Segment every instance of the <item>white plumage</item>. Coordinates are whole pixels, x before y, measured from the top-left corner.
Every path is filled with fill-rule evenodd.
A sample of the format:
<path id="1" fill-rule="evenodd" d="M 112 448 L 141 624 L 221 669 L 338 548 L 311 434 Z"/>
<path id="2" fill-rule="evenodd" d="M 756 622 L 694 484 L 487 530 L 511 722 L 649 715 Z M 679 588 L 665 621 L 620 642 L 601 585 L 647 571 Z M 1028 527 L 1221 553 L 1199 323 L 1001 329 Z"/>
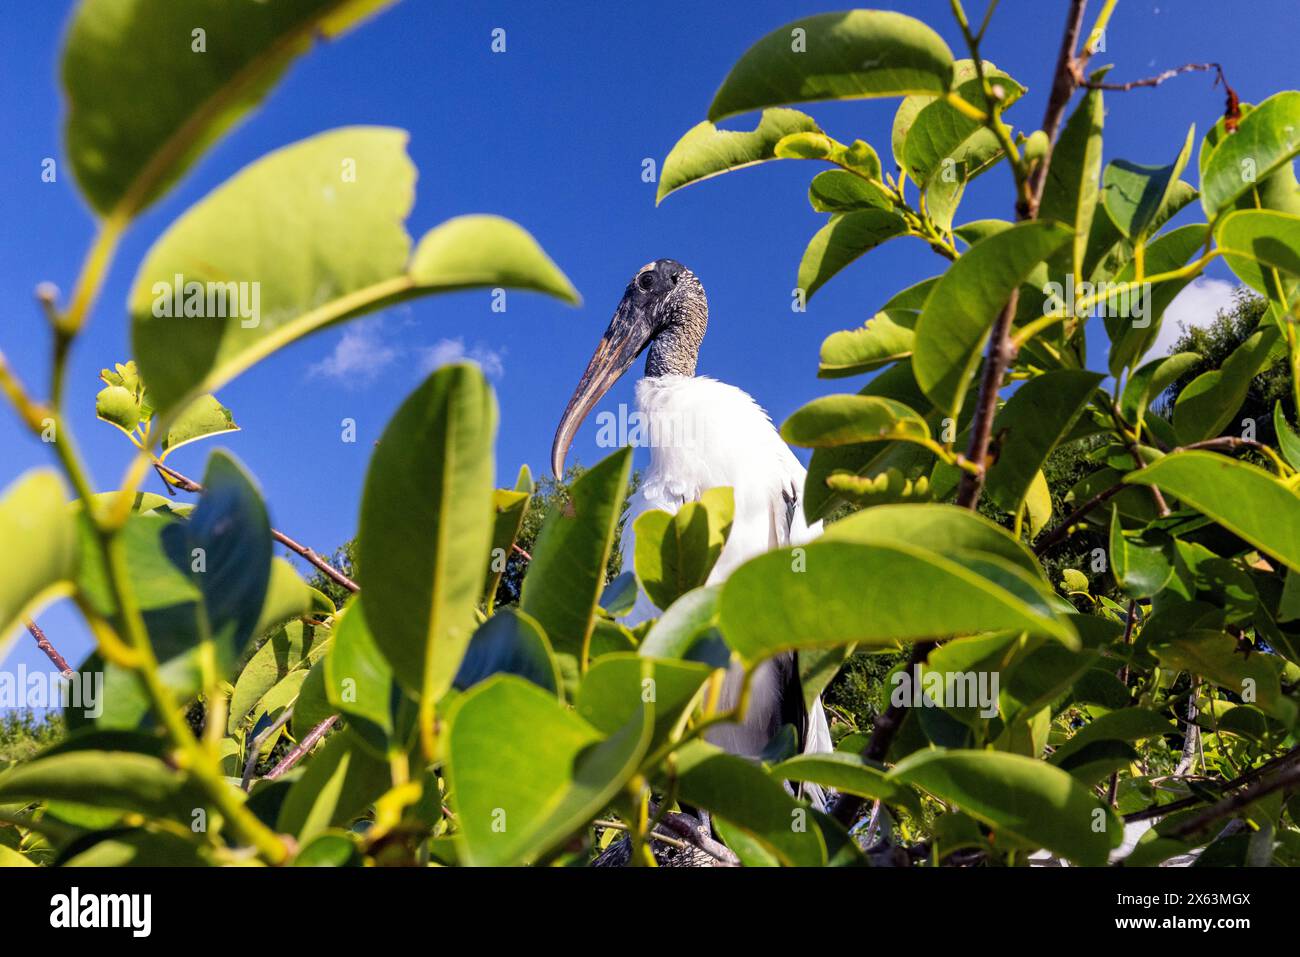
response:
<path id="1" fill-rule="evenodd" d="M 772 424 L 768 415 L 745 391 L 708 377 L 672 375 L 639 379 L 635 390 L 643 436 L 650 446 L 650 463 L 629 505 L 629 518 L 623 541 L 623 571 L 631 571 L 635 547 L 632 528 L 638 515 L 651 508 L 674 513 L 685 503 L 698 500 L 706 489 L 729 486 L 734 490 L 735 510 L 731 532 L 707 583 L 721 582 L 743 562 L 771 549 L 806 542 L 821 533 L 821 522 L 809 527 L 804 519 L 802 498 L 806 472 Z M 752 695 L 749 718 L 754 727 L 777 727 L 781 696 L 774 691 L 780 677 L 773 663 L 766 663 L 754 677 L 756 693 L 766 687 L 774 693 Z M 829 752 L 833 747 L 820 697 L 809 711 L 803 752 Z M 633 625 L 661 614 L 643 592 L 626 622 Z M 753 744 L 724 729 L 710 738 L 730 750 L 753 750 Z M 727 680 L 727 699 L 738 694 L 742 671 L 733 669 Z M 822 804 L 819 793 L 808 793 L 817 805 Z"/>

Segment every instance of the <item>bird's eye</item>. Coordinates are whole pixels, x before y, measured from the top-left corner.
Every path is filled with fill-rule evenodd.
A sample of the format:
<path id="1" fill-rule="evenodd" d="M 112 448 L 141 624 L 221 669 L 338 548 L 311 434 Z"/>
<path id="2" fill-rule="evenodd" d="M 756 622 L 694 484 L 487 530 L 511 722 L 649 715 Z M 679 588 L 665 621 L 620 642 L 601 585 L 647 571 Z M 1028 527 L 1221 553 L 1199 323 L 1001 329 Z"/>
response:
<path id="1" fill-rule="evenodd" d="M 678 285 L 679 276 L 678 272 L 671 275 L 671 281 L 674 286 Z"/>
<path id="2" fill-rule="evenodd" d="M 641 273 L 637 281 L 639 287 L 643 290 L 648 291 L 654 286 L 654 276 L 652 272 Z"/>

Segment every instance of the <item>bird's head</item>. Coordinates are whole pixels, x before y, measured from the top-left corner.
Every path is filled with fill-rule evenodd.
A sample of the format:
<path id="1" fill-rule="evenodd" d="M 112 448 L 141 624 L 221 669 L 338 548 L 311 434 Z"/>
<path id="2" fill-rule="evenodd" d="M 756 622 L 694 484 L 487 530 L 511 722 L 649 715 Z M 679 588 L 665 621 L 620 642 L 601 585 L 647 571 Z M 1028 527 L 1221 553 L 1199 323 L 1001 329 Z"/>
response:
<path id="1" fill-rule="evenodd" d="M 650 351 L 646 366 L 646 376 L 694 375 L 699 347 L 707 327 L 708 309 L 704 288 L 694 273 L 673 259 L 660 259 L 643 266 L 629 283 L 600 342 L 562 416 L 552 447 L 552 468 L 557 478 L 562 476 L 566 456 L 575 435 L 587 414 L 648 346 Z"/>

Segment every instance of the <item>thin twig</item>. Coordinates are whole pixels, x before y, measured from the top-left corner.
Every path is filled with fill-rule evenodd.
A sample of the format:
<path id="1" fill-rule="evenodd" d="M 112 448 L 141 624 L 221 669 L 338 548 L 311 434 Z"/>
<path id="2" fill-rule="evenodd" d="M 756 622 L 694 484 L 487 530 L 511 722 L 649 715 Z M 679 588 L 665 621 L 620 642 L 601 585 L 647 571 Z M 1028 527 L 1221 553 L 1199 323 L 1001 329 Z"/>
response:
<path id="1" fill-rule="evenodd" d="M 294 767 L 334 725 L 338 721 L 339 715 L 333 715 L 316 725 L 302 740 L 296 747 L 292 750 L 269 772 L 263 777 L 267 780 L 273 780 L 282 776 Z"/>
<path id="2" fill-rule="evenodd" d="M 1248 784 L 1275 770 L 1284 770 L 1293 764 L 1300 769 L 1300 746 L 1222 785 L 1220 791 L 1229 792 Z M 1205 803 L 1202 797 L 1192 796 L 1161 805 L 1155 805 L 1124 815 L 1124 820 L 1126 824 L 1164 817 L 1175 812 L 1198 806 Z"/>
<path id="3" fill-rule="evenodd" d="M 1221 65 L 1217 63 L 1188 63 L 1177 67 L 1165 70 L 1153 76 L 1121 83 L 1097 81 L 1079 78 L 1078 85 L 1091 90 L 1097 90 L 1125 92 L 1140 88 L 1154 88 L 1168 80 L 1185 73 L 1196 71 L 1216 71 L 1216 83 L 1222 83 L 1226 90 L 1231 90 L 1226 81 Z"/>
<path id="4" fill-rule="evenodd" d="M 1179 839 L 1195 834 L 1207 826 L 1225 817 L 1229 817 L 1270 793 L 1287 788 L 1300 787 L 1300 765 L 1282 772 L 1268 780 L 1260 780 L 1229 796 L 1197 815 L 1171 829 L 1163 836 Z"/>
<path id="5" fill-rule="evenodd" d="M 32 619 L 24 618 L 24 622 L 28 631 L 35 640 L 37 645 L 40 649 L 61 673 L 65 677 L 69 677 L 74 673 L 66 660 L 52 645 L 43 631 Z"/>
<path id="6" fill-rule="evenodd" d="M 740 860 L 731 850 L 700 831 L 699 822 L 687 815 L 675 812 L 670 812 L 663 815 L 660 821 L 662 827 L 673 832 L 687 842 L 713 857 L 725 866 L 739 866 Z"/>
<path id="7" fill-rule="evenodd" d="M 260 734 L 251 742 L 241 781 L 241 789 L 245 791 L 249 790 L 260 753 L 267 740 L 291 720 L 294 708 L 290 705 L 274 723 Z"/>
<path id="8" fill-rule="evenodd" d="M 298 542 L 273 527 L 271 532 L 274 539 L 307 561 L 336 583 L 353 593 L 357 593 L 361 590 L 357 583 L 329 563 L 312 549 Z M 173 469 L 159 462 L 155 462 L 154 467 L 163 477 L 169 488 L 174 485 L 184 491 L 201 495 L 203 486 Z"/>

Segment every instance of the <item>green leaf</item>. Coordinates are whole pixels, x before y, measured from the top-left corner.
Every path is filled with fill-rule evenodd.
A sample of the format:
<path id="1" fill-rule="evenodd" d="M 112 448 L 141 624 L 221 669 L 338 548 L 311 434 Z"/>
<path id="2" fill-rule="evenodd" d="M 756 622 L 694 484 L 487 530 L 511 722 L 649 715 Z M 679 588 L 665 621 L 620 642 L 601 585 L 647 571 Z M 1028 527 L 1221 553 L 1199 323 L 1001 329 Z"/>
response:
<path id="1" fill-rule="evenodd" d="M 919 814 L 921 806 L 911 791 L 889 779 L 884 771 L 867 763 L 857 754 L 836 751 L 798 755 L 773 766 L 770 774 L 777 779 L 801 782 L 812 782 L 837 791 L 904 807 Z"/>
<path id="2" fill-rule="evenodd" d="M 1282 455 L 1292 467 L 1300 469 L 1300 436 L 1291 428 L 1284 415 L 1280 399 L 1275 404 L 1273 416 L 1273 421 L 1278 443 L 1278 448 Z"/>
<path id="3" fill-rule="evenodd" d="M 1127 302 L 1121 294 L 1097 305 L 1104 309 L 1105 325 L 1112 342 L 1109 358 L 1109 370 L 1117 377 L 1141 360 L 1157 342 L 1164 313 L 1174 299 L 1192 280 L 1192 276 L 1162 281 L 1140 292 L 1131 293 Z M 1177 270 L 1202 248 L 1207 240 L 1205 224 L 1190 224 L 1166 232 L 1147 245 L 1145 256 L 1145 275 L 1150 276 Z M 1114 283 L 1122 284 L 1136 281 L 1136 261 L 1131 261 L 1114 276 Z M 1137 316 L 1140 307 L 1145 314 Z"/>
<path id="4" fill-rule="evenodd" d="M 1251 209 L 1234 211 L 1223 217 L 1216 231 L 1217 242 L 1225 252 L 1225 260 L 1233 272 L 1256 291 L 1272 299 L 1285 299 L 1287 290 L 1295 284 L 1295 277 L 1300 276 L 1300 215 L 1270 210 Z M 1274 269 L 1282 275 L 1275 277 Z"/>
<path id="5" fill-rule="evenodd" d="M 856 513 L 830 525 L 823 534 L 822 540 L 873 544 L 943 543 L 944 550 L 959 553 L 982 553 L 1015 565 L 1030 576 L 1041 577 L 1042 572 L 1032 551 L 1003 528 L 978 513 L 948 504 L 883 506 Z"/>
<path id="6" fill-rule="evenodd" d="M 787 866 L 822 866 L 826 859 L 826 845 L 817 826 L 797 827 L 799 820 L 810 814 L 806 806 L 801 805 L 785 791 L 780 782 L 749 761 L 726 753 L 701 741 L 694 741 L 678 750 L 677 776 L 682 799 L 721 816 L 726 822 L 741 829 Z"/>
<path id="7" fill-rule="evenodd" d="M 1266 552 L 1294 570 L 1300 569 L 1300 497 L 1282 482 L 1255 466 L 1206 451 L 1190 450 L 1167 455 L 1146 468 L 1130 473 L 1124 479 L 1126 483 L 1153 485 L 1199 511 L 1252 545 Z"/>
<path id="8" fill-rule="evenodd" d="M 1012 754 L 989 751 L 935 750 L 914 754 L 898 764 L 887 776 L 900 783 L 920 787 L 942 800 L 958 804 L 963 811 L 999 831 L 1057 853 L 1083 866 L 1104 866 L 1110 849 L 1120 844 L 1124 827 L 1113 811 L 1069 774 L 1040 760 Z M 1100 831 L 1093 827 L 1099 819 L 1104 825 Z"/>
<path id="9" fill-rule="evenodd" d="M 659 608 L 667 608 L 680 596 L 705 583 L 724 546 L 731 528 L 734 511 L 734 498 L 730 486 L 706 490 L 699 501 L 684 504 L 674 515 L 655 509 L 644 512 L 635 521 L 635 550 L 634 563 L 637 579 L 648 596 Z"/>
<path id="10" fill-rule="evenodd" d="M 826 170 L 814 177 L 809 186 L 809 203 L 817 212 L 838 213 L 874 208 L 883 209 L 893 209 L 894 202 L 881 184 L 867 181 L 857 174 L 844 170 Z"/>
<path id="11" fill-rule="evenodd" d="M 1085 746 L 1096 742 L 1109 740 L 1129 742 L 1138 741 L 1178 731 L 1166 717 L 1146 709 L 1133 707 L 1107 713 L 1091 720 L 1055 749 L 1049 758 L 1049 762 L 1058 766 L 1067 758 Z"/>
<path id="12" fill-rule="evenodd" d="M 438 369 L 406 399 L 385 428 L 368 470 L 361 506 L 358 564 L 366 597 L 364 611 L 372 635 L 402 686 L 432 702 L 450 688 L 476 624 L 475 616 L 493 532 L 493 444 L 497 418 L 494 398 L 479 368 L 465 362 Z"/>
<path id="13" fill-rule="evenodd" d="M 818 371 L 819 378 L 839 378 L 860 374 L 909 356 L 912 352 L 914 337 L 912 329 L 895 321 L 895 316 L 883 311 L 870 318 L 862 328 L 833 333 L 825 339 L 821 347 Z"/>
<path id="14" fill-rule="evenodd" d="M 913 366 L 918 384 L 939 410 L 955 418 L 960 408 L 983 347 L 998 313 L 1016 288 L 1028 278 L 1037 265 L 1061 248 L 1073 236 L 1071 230 L 1054 223 L 1026 222 L 976 242 L 938 281 L 916 323 Z"/>
<path id="15" fill-rule="evenodd" d="M 70 591 L 70 583 L 76 578 L 80 555 L 76 517 L 66 504 L 64 483 L 53 470 L 41 469 L 27 472 L 8 486 L 0 496 L 0 541 L 10 543 L 0 559 L 0 662 L 4 658 L 20 617 L 34 614 L 39 607 L 59 594 Z"/>
<path id="16" fill-rule="evenodd" d="M 1113 508 L 1109 539 L 1109 552 L 1112 570 L 1116 581 L 1122 590 L 1132 598 L 1149 598 L 1161 591 L 1174 575 L 1172 551 L 1168 537 L 1156 531 L 1130 534 L 1124 532 L 1117 509 Z"/>
<path id="17" fill-rule="evenodd" d="M 1151 403 L 1157 398 L 1174 382 L 1201 362 L 1203 358 L 1199 353 L 1183 352 L 1154 359 L 1142 365 L 1129 376 L 1120 399 L 1119 407 L 1121 414 L 1126 421 L 1136 425 L 1144 416 Z"/>
<path id="18" fill-rule="evenodd" d="M 618 618 L 628 615 L 634 609 L 638 594 L 638 586 L 635 572 L 623 572 L 608 583 L 602 591 L 599 601 L 599 606 L 609 617 Z"/>
<path id="19" fill-rule="evenodd" d="M 1152 643 L 1150 650 L 1165 668 L 1188 671 L 1246 700 L 1255 702 L 1261 709 L 1288 724 L 1296 719 L 1297 705 L 1282 694 L 1278 675 L 1280 659 L 1260 652 L 1247 657 L 1240 653 L 1236 639 L 1222 632 L 1201 629 L 1188 631 L 1159 644 Z"/>
<path id="20" fill-rule="evenodd" d="M 215 142 L 261 102 L 292 62 L 310 49 L 315 39 L 335 39 L 388 4 L 391 0 L 307 0 L 289 5 L 201 0 L 182 6 L 166 0 L 85 0 L 76 9 L 64 47 L 61 73 L 69 104 L 64 134 L 74 175 L 96 212 L 128 219 L 159 197 Z M 203 50 L 195 46 L 201 28 Z"/>
<path id="21" fill-rule="evenodd" d="M 823 448 L 877 441 L 907 441 L 929 446 L 930 432 L 925 420 L 913 410 L 902 403 L 882 397 L 861 395 L 833 395 L 815 399 L 792 414 L 781 427 L 781 435 L 788 442 L 797 446 Z"/>
<path id="22" fill-rule="evenodd" d="M 1211 370 L 1201 374 L 1181 390 L 1174 407 L 1173 418 L 1174 430 L 1180 443 L 1188 444 L 1216 436 L 1232 421 L 1246 399 L 1252 380 L 1268 364 L 1280 342 L 1280 334 L 1276 326 L 1270 324 L 1259 329 L 1234 349 L 1217 370 Z"/>
<path id="23" fill-rule="evenodd" d="M 391 785 L 390 770 L 386 761 L 372 755 L 350 731 L 345 730 L 329 736 L 307 764 L 304 773 L 290 787 L 284 798 L 276 822 L 276 830 L 294 835 L 300 844 L 306 844 L 329 828 L 346 827 Z"/>
<path id="24" fill-rule="evenodd" d="M 393 733 L 393 671 L 370 630 L 360 596 L 356 596 L 336 623 L 333 637 L 321 667 L 326 699 L 333 710 L 343 714 L 352 730 L 383 757 Z"/>
<path id="25" fill-rule="evenodd" d="M 1270 97 L 1243 115 L 1235 133 L 1222 138 L 1207 155 L 1202 156 L 1201 201 L 1208 217 L 1212 220 L 1238 198 L 1290 163 L 1300 150 L 1300 140 L 1294 133 L 1300 126 L 1300 91 L 1284 91 Z"/>
<path id="26" fill-rule="evenodd" d="M 492 616 L 475 631 L 454 682 L 456 688 L 466 690 L 499 673 L 518 675 L 545 690 L 558 695 L 560 691 L 560 673 L 548 641 L 539 624 L 526 614 L 514 608 L 506 608 Z"/>
<path id="27" fill-rule="evenodd" d="M 1191 153 L 1195 131 L 1194 123 L 1190 128 L 1180 153 L 1171 165 L 1160 167 L 1143 166 L 1123 160 L 1115 160 L 1107 165 L 1103 174 L 1101 200 L 1112 221 L 1124 237 L 1135 243 L 1142 242 L 1154 232 L 1156 214 L 1168 202 Z"/>
<path id="28" fill-rule="evenodd" d="M 821 100 L 904 95 L 912 93 L 942 94 L 950 87 L 953 65 L 951 52 L 940 36 L 919 20 L 892 12 L 855 10 L 844 13 L 830 13 L 801 18 L 773 31 L 753 45 L 732 68 L 716 94 L 707 116 L 710 120 L 775 105 Z"/>
<path id="29" fill-rule="evenodd" d="M 271 563 L 266 595 L 257 623 L 253 629 L 253 635 L 260 635 L 290 619 L 306 615 L 318 607 L 318 602 L 325 601 L 328 612 L 333 610 L 332 603 L 327 598 L 307 584 L 287 560 L 275 556 Z"/>
<path id="30" fill-rule="evenodd" d="M 240 430 L 233 420 L 232 413 L 213 396 L 209 394 L 199 397 L 184 410 L 170 427 L 161 444 L 161 459 L 183 445 L 203 438 Z"/>
<path id="31" fill-rule="evenodd" d="M 233 734 L 252 709 L 274 686 L 305 661 L 315 639 L 315 629 L 295 620 L 274 633 L 257 651 L 243 668 L 235 684 L 229 704 L 228 731 Z"/>
<path id="32" fill-rule="evenodd" d="M 882 209 L 867 209 L 835 215 L 813 236 L 804 252 L 798 271 L 797 285 L 807 300 L 835 274 L 867 252 L 889 239 L 907 232 L 906 222 L 894 212 Z"/>
<path id="33" fill-rule="evenodd" d="M 1102 155 L 1104 117 L 1103 92 L 1097 88 L 1088 91 L 1064 127 L 1053 150 L 1039 211 L 1040 218 L 1059 222 L 1073 228 L 1074 234 L 1069 271 L 1080 279 L 1085 279 L 1084 262 L 1088 239 L 1098 202 Z M 1105 71 L 1093 75 L 1098 81 Z"/>
<path id="34" fill-rule="evenodd" d="M 751 664 L 785 650 L 856 642 L 873 648 L 952 634 L 1011 629 L 1049 635 L 1073 643 L 1072 629 L 1000 584 L 939 554 L 911 544 L 858 543 L 822 540 L 796 549 L 782 549 L 764 554 L 737 568 L 723 586 L 720 602 L 720 626 L 728 644 Z"/>
<path id="35" fill-rule="evenodd" d="M 456 835 L 463 861 L 471 866 L 499 866 L 533 861 L 580 829 L 620 791 L 643 757 L 653 727 L 642 709 L 635 709 L 635 718 L 608 739 L 550 694 L 514 675 L 496 675 L 465 693 L 452 707 L 447 738 L 449 792 L 461 825 Z"/>
<path id="36" fill-rule="evenodd" d="M 712 671 L 708 665 L 695 662 L 654 659 L 634 653 L 616 653 L 603 656 L 594 662 L 583 680 L 575 700 L 576 713 L 603 734 L 611 735 L 635 719 L 643 707 L 654 729 L 649 747 L 653 748 L 666 741 Z"/>
<path id="37" fill-rule="evenodd" d="M 450 219 L 427 232 L 417 246 L 408 270 L 414 293 L 425 291 L 451 291 L 473 288 L 511 287 L 544 293 L 576 305 L 581 298 L 568 279 L 526 230 L 510 220 L 490 215 L 463 215 Z"/>
<path id="38" fill-rule="evenodd" d="M 514 545 L 524 522 L 534 489 L 531 473 L 526 465 L 521 467 L 514 490 L 497 489 L 493 495 L 494 521 L 489 563 L 483 593 L 483 601 L 489 611 L 493 608 L 498 587 Z"/>
<path id="39" fill-rule="evenodd" d="M 631 466 L 631 449 L 621 448 L 583 474 L 571 488 L 571 503 L 549 514 L 535 543 L 521 597 L 520 608 L 540 623 L 556 652 L 579 655 L 589 640 L 608 561 L 616 537 Z"/>
<path id="40" fill-rule="evenodd" d="M 655 622 L 638 648 L 638 654 L 659 659 L 676 659 L 689 657 L 694 646 L 717 624 L 717 604 L 721 585 L 711 585 L 695 589 L 673 602 Z"/>
<path id="41" fill-rule="evenodd" d="M 946 161 L 966 164 L 970 170 L 978 169 L 1002 150 L 997 137 L 982 123 L 967 116 L 942 99 L 937 99 L 922 108 L 914 119 L 906 137 L 903 153 L 903 167 L 909 177 L 921 187 L 927 186 Z M 987 74 L 990 81 L 1002 86 L 1005 92 L 1002 104 L 1009 107 L 1025 92 L 1022 86 L 1006 74 L 996 70 Z M 981 80 L 974 78 L 959 84 L 957 94 L 980 110 L 988 110 Z"/>
<path id="42" fill-rule="evenodd" d="M 97 808 L 103 808 L 189 822 L 193 809 L 206 806 L 203 797 L 187 781 L 183 774 L 156 757 L 120 751 L 76 750 L 36 758 L 0 774 L 0 804 L 22 804 L 39 801 L 58 801 Z"/>
<path id="43" fill-rule="evenodd" d="M 164 417 L 205 392 L 211 392 L 278 349 L 310 333 L 374 308 L 424 293 L 482 286 L 539 289 L 573 300 L 572 288 L 527 233 L 513 223 L 494 217 L 459 217 L 427 233 L 407 265 L 412 242 L 403 224 L 414 198 L 415 169 L 405 151 L 406 132 L 390 128 L 354 127 L 326 132 L 283 148 L 256 161 L 190 208 L 151 248 L 135 278 L 129 299 L 134 349 L 153 401 Z"/>
<path id="44" fill-rule="evenodd" d="M 769 109 L 763 111 L 757 128 L 752 131 L 719 130 L 712 122 L 704 121 L 693 127 L 675 144 L 665 159 L 660 172 L 656 204 L 670 193 L 687 185 L 724 173 L 776 158 L 775 147 L 778 142 L 792 133 L 821 131 L 815 121 L 799 111 L 786 109 Z"/>
<path id="45" fill-rule="evenodd" d="M 998 506 L 1013 514 L 1019 511 L 1039 471 L 1055 449 L 1066 437 L 1087 406 L 1103 375 L 1085 370 L 1058 370 L 1039 375 L 1022 385 L 995 416 L 992 431 L 998 451 L 987 477 L 987 490 Z"/>

